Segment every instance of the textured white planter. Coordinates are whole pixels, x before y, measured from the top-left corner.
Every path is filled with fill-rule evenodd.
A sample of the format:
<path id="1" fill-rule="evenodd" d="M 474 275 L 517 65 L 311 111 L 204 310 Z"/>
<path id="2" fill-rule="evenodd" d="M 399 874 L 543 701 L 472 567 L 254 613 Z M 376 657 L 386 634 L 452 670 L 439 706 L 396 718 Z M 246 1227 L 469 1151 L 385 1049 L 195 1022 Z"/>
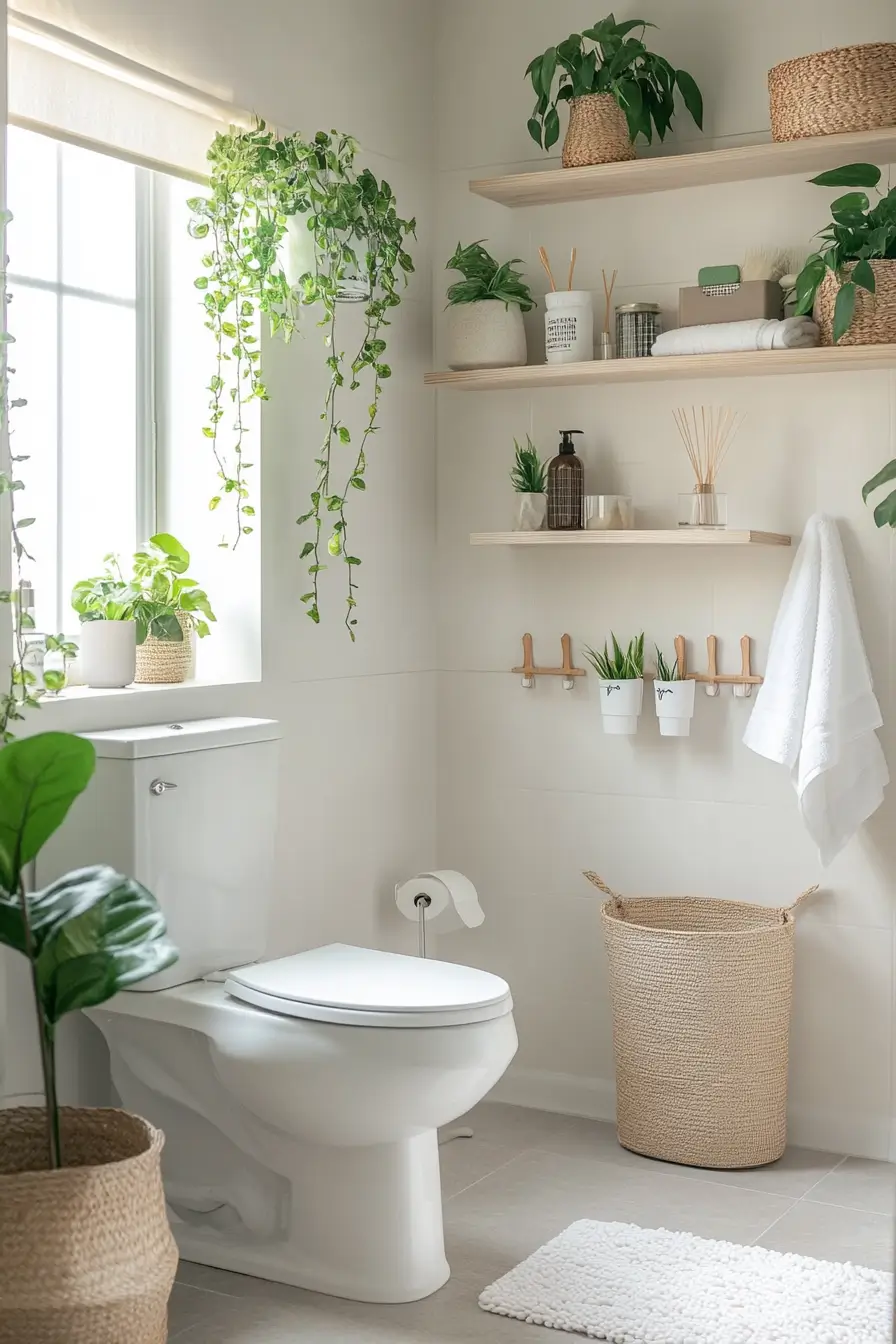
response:
<path id="1" fill-rule="evenodd" d="M 134 621 L 112 621 L 96 620 L 82 623 L 79 662 L 80 675 L 87 686 L 97 688 L 120 688 L 133 683 L 136 673 L 136 625 Z"/>
<path id="2" fill-rule="evenodd" d="M 603 720 L 604 732 L 611 735 L 633 735 L 637 732 L 638 718 L 642 709 L 644 681 L 640 679 L 600 680 L 600 701 Z"/>
<path id="3" fill-rule="evenodd" d="M 592 294 L 587 291 L 558 291 L 545 294 L 545 335 L 546 363 L 559 364 L 590 361 L 594 359 L 594 324 Z"/>
<path id="4" fill-rule="evenodd" d="M 544 528 L 546 509 L 546 495 L 542 493 L 519 492 L 516 494 L 517 508 L 516 517 L 514 523 L 514 530 L 521 531 L 538 531 Z"/>
<path id="5" fill-rule="evenodd" d="M 654 686 L 655 704 L 661 735 L 677 737 L 688 736 L 690 732 L 690 723 L 694 713 L 696 682 L 692 680 L 663 681 L 655 679 Z"/>
<path id="6" fill-rule="evenodd" d="M 527 348 L 525 328 L 520 308 L 513 303 L 508 307 L 498 300 L 486 300 L 472 303 L 450 305 L 447 311 L 448 365 L 453 370 L 462 370 L 524 366 L 527 362 Z"/>

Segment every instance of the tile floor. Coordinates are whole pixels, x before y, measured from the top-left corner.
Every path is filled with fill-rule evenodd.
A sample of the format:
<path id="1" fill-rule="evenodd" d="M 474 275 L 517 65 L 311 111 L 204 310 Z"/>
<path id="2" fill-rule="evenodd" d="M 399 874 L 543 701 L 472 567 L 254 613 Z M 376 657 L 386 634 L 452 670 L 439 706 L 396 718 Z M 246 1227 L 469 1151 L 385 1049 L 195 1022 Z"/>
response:
<path id="1" fill-rule="evenodd" d="M 442 1149 L 446 1244 L 453 1277 L 442 1291 L 423 1302 L 393 1307 L 354 1303 L 182 1262 L 172 1301 L 169 1339 L 188 1344 L 327 1344 L 473 1344 L 477 1341 L 546 1342 L 545 1330 L 482 1313 L 476 1303 L 480 1290 L 579 1217 L 633 1222 L 834 1260 L 847 1260 L 877 1268 L 891 1268 L 896 1166 L 802 1149 L 791 1149 L 776 1166 L 748 1172 L 726 1173 L 680 1168 L 639 1158 L 620 1149 L 610 1125 L 486 1102 L 468 1117 L 476 1137 L 452 1142 Z"/>

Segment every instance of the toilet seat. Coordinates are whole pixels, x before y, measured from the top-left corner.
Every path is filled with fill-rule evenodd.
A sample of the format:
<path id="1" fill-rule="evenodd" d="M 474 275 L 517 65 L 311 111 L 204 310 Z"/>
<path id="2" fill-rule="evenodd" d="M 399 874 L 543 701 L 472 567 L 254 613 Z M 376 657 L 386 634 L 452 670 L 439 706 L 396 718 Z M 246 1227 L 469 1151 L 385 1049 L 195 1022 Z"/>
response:
<path id="1" fill-rule="evenodd" d="M 229 970 L 224 987 L 227 994 L 267 1011 L 297 1018 L 349 1025 L 406 1028 L 448 1026 L 487 1021 L 511 1013 L 513 1005 L 508 984 L 493 974 L 470 967 L 339 944 L 333 944 L 291 956 Z"/>

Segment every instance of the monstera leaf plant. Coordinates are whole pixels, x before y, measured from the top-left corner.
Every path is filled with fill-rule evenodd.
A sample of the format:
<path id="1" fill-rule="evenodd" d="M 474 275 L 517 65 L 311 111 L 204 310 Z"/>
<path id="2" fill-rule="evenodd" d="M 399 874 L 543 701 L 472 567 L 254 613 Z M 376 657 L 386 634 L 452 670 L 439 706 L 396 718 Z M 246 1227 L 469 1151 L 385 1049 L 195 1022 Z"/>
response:
<path id="1" fill-rule="evenodd" d="M 95 768 L 95 749 L 86 739 L 53 731 L 12 742 L 0 751 L 0 943 L 22 954 L 30 965 L 47 1108 L 48 1166 L 53 1169 L 63 1166 L 56 1081 L 55 1040 L 58 1023 L 68 1012 L 101 1004 L 118 992 L 169 966 L 178 958 L 155 898 L 138 882 L 102 864 L 69 873 L 39 891 L 26 891 L 25 870 L 64 820 L 74 800 L 87 787 Z"/>

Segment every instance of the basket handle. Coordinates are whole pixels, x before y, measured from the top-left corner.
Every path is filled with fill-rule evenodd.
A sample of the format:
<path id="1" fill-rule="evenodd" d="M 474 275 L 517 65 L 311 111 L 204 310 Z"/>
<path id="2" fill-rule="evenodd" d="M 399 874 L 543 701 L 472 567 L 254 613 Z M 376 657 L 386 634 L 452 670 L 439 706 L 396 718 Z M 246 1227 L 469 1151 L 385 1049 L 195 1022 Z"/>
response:
<path id="1" fill-rule="evenodd" d="M 791 905 L 785 909 L 785 913 L 793 915 L 803 903 L 811 896 L 819 890 L 819 884 L 815 884 L 801 893 Z"/>
<path id="2" fill-rule="evenodd" d="M 582 874 L 592 885 L 609 897 L 617 913 L 621 916 L 625 913 L 621 896 L 606 884 L 604 880 L 598 875 L 591 871 L 586 871 Z"/>

